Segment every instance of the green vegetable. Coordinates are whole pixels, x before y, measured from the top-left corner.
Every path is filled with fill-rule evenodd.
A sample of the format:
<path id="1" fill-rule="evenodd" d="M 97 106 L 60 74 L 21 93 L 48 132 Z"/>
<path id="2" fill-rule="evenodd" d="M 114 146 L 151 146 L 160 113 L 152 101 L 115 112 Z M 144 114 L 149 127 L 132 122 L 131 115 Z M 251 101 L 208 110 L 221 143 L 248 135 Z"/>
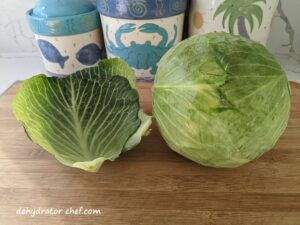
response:
<path id="1" fill-rule="evenodd" d="M 181 43 L 167 53 L 160 62 L 153 89 L 153 111 L 161 132 L 168 145 L 176 152 L 196 162 L 206 166 L 231 168 L 240 166 L 260 156 L 273 147 L 287 126 L 290 110 L 290 90 L 287 77 L 272 55 L 262 45 L 243 38 L 224 33 L 213 33 L 205 35 L 193 37 Z"/>
<path id="2" fill-rule="evenodd" d="M 151 117 L 145 114 L 139 107 L 139 98 L 136 88 L 135 77 L 130 67 L 123 61 L 116 59 L 104 60 L 96 67 L 83 70 L 65 78 L 47 77 L 44 75 L 38 75 L 24 82 L 13 103 L 13 109 L 16 117 L 22 124 L 26 132 L 32 141 L 39 145 L 52 154 L 64 165 L 75 167 L 91 172 L 96 172 L 106 160 L 114 160 L 122 153 L 133 148 L 135 146 L 140 143 L 142 136 L 147 134 L 151 123 Z"/>

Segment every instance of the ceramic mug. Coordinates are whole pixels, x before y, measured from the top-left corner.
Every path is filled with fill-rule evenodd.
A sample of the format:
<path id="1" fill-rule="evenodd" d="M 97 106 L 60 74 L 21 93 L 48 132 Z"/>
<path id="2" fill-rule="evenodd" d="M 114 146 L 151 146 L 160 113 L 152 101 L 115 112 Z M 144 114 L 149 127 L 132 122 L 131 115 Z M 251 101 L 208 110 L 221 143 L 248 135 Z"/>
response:
<path id="1" fill-rule="evenodd" d="M 187 0 L 125 0 L 121 1 L 117 0 L 97 0 L 97 6 L 101 16 L 101 20 L 106 48 L 108 58 L 118 57 L 127 62 L 134 70 L 138 80 L 153 80 L 157 70 L 157 65 L 163 55 L 172 47 L 182 40 L 183 27 L 185 10 L 186 10 Z"/>
<path id="2" fill-rule="evenodd" d="M 27 13 L 27 18 L 31 28 L 35 35 L 38 47 L 41 53 L 48 75 L 57 76 L 64 76 L 69 75 L 77 71 L 97 64 L 102 57 L 103 51 L 103 39 L 101 30 L 100 17 L 96 8 L 91 2 L 83 0 L 66 0 L 62 1 L 58 0 L 39 0 L 33 9 L 29 10 Z"/>
<path id="3" fill-rule="evenodd" d="M 189 35 L 202 34 L 206 33 L 223 31 L 240 35 L 246 38 L 252 39 L 265 45 L 267 41 L 271 26 L 272 21 L 279 1 L 277 0 L 255 0 L 257 1 L 249 0 L 191 0 L 189 31 Z"/>

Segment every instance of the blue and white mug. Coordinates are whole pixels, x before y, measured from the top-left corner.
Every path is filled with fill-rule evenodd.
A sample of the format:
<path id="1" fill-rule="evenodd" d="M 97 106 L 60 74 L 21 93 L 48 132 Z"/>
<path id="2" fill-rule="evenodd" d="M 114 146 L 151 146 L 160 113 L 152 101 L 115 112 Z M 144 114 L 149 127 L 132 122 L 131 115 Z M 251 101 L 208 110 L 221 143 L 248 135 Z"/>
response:
<path id="1" fill-rule="evenodd" d="M 103 50 L 103 40 L 99 13 L 94 5 L 90 1 L 84 0 L 39 0 L 33 9 L 29 10 L 26 15 L 30 26 L 35 35 L 39 49 L 41 53 L 47 73 L 54 76 L 64 76 L 69 75 L 77 71 L 97 64 L 102 57 Z"/>
<path id="2" fill-rule="evenodd" d="M 138 80 L 153 80 L 157 70 L 157 65 L 163 55 L 172 47 L 182 40 L 184 16 L 187 5 L 187 0 L 101 0 L 97 0 L 97 7 L 100 13 L 107 55 L 110 58 L 118 57 L 127 62 L 134 70 Z"/>

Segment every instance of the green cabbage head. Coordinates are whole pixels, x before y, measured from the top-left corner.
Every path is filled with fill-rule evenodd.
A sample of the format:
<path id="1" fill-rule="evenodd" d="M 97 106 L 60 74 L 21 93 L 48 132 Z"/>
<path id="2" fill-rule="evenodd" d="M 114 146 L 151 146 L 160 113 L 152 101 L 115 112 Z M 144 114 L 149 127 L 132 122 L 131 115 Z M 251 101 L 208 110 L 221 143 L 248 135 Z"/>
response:
<path id="1" fill-rule="evenodd" d="M 272 148 L 284 131 L 287 125 L 290 111 L 290 91 L 289 84 L 284 72 L 274 58 L 265 47 L 250 40 L 224 33 L 213 33 L 201 36 L 195 36 L 182 42 L 168 52 L 160 62 L 153 89 L 153 104 L 154 116 L 158 123 L 160 131 L 171 149 L 188 158 L 205 166 L 231 168 L 240 166 L 259 157 L 264 153 Z"/>
<path id="2" fill-rule="evenodd" d="M 145 114 L 139 105 L 139 99 L 134 74 L 130 67 L 124 62 L 118 59 L 102 60 L 98 66 L 80 71 L 65 78 L 47 77 L 44 75 L 38 75 L 27 80 L 23 83 L 13 102 L 13 110 L 17 119 L 21 122 L 29 138 L 35 143 L 39 145 L 52 154 L 58 160 L 65 165 L 82 169 L 89 172 L 96 172 L 106 160 L 114 160 L 122 153 L 131 149 L 141 141 L 142 136 L 147 135 L 151 122 L 151 117 Z"/>

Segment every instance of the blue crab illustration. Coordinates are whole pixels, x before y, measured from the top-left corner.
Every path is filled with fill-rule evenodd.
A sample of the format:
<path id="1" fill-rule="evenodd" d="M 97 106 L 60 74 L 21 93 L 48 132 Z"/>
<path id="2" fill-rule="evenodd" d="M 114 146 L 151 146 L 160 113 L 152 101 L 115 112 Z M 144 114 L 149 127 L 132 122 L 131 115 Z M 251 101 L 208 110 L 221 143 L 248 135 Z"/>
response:
<path id="1" fill-rule="evenodd" d="M 136 30 L 136 24 L 132 23 L 128 23 L 123 25 L 116 31 L 115 36 L 116 44 L 111 41 L 108 34 L 109 30 L 108 25 L 106 25 L 106 30 L 107 50 L 113 55 L 119 57 L 128 63 L 132 67 L 136 69 L 144 69 L 146 70 L 151 68 L 150 73 L 154 76 L 157 70 L 157 64 L 161 58 L 174 44 L 177 38 L 177 27 L 178 26 L 174 25 L 174 37 L 170 42 L 168 39 L 168 32 L 163 28 L 155 24 L 149 23 L 144 24 L 139 27 L 138 28 L 140 32 L 152 34 L 156 33 L 160 35 L 163 39 L 156 45 L 152 45 L 151 41 L 147 41 L 143 44 L 140 44 L 133 41 L 130 44 L 130 46 L 126 46 L 121 40 L 122 35 L 126 33 L 130 33 Z"/>

